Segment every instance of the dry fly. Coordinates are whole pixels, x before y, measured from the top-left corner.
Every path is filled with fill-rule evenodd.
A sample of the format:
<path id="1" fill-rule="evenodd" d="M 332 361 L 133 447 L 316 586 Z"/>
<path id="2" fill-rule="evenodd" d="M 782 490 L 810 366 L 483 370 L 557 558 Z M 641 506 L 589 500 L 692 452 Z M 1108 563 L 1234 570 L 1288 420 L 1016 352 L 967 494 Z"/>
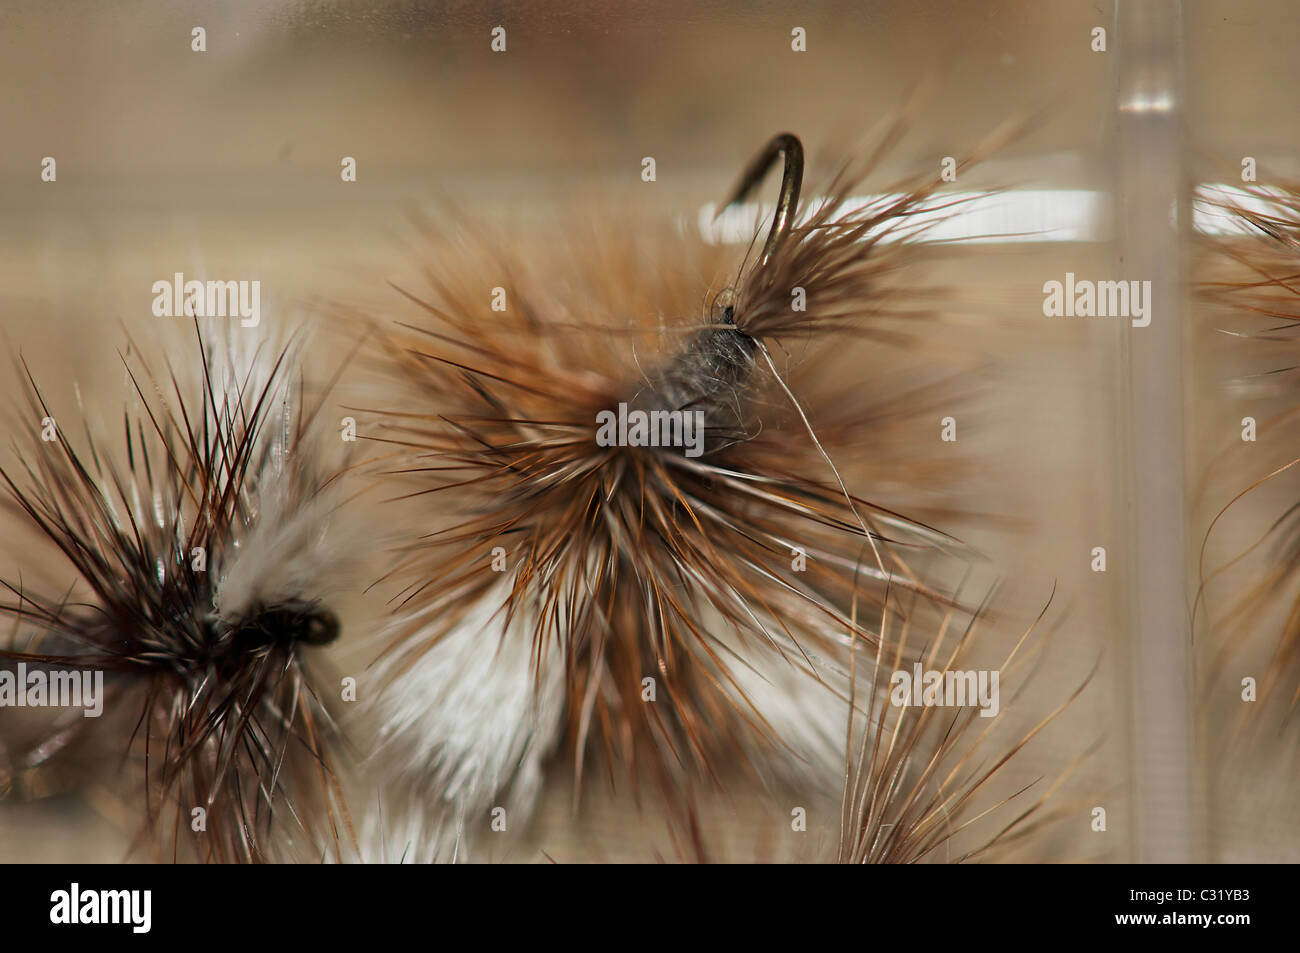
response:
<path id="1" fill-rule="evenodd" d="M 299 413 L 300 391 L 290 383 L 297 347 L 241 349 L 235 341 L 242 332 L 200 333 L 196 322 L 199 392 L 171 367 L 160 381 L 139 356 L 124 355 L 129 394 L 120 448 L 86 428 L 84 441 L 70 437 L 29 372 L 26 407 L 16 414 L 14 432 L 30 435 L 19 450 L 20 467 L 0 472 L 15 507 L 76 578 L 38 594 L 16 579 L 3 583 L 11 596 L 0 608 L 16 620 L 4 666 L 104 672 L 106 702 L 103 722 L 75 715 L 8 760 L 11 788 L 75 750 L 105 752 L 123 783 L 122 802 L 143 807 L 143 822 L 135 847 L 151 857 L 224 862 L 268 860 L 336 851 L 344 831 L 334 767 L 335 726 L 312 676 L 314 650 L 338 639 L 341 627 L 324 591 L 338 549 L 326 543 L 333 483 L 306 450 L 314 413 Z M 32 421 L 45 421 L 54 440 L 42 440 Z"/>
<path id="2" fill-rule="evenodd" d="M 1294 189 L 1260 190 L 1244 199 L 1202 196 L 1202 206 L 1228 218 L 1240 234 L 1216 240 L 1214 248 L 1218 261 L 1233 272 L 1199 284 L 1200 296 L 1260 325 L 1243 333 L 1289 363 L 1281 364 L 1275 356 L 1263 377 L 1293 395 L 1293 382 L 1300 365 L 1292 356 L 1300 336 L 1300 191 Z M 1300 702 L 1300 598 L 1292 595 L 1300 567 L 1300 502 L 1286 508 L 1252 547 L 1208 575 L 1205 570 L 1205 552 L 1215 527 L 1235 504 L 1260 487 L 1275 480 L 1288 480 L 1300 490 L 1295 480 L 1296 457 L 1260 475 L 1218 512 L 1208 529 L 1201 551 L 1201 595 L 1212 580 L 1262 545 L 1272 546 L 1267 568 L 1227 611 L 1235 634 L 1224 647 L 1229 652 L 1247 632 L 1257 629 L 1261 615 L 1287 597 L 1292 601 L 1280 629 L 1271 665 L 1261 687 L 1262 697 L 1280 690 L 1290 711 Z M 1293 433 L 1300 420 L 1300 405 L 1289 395 L 1281 412 L 1258 423 L 1261 433 Z"/>
<path id="3" fill-rule="evenodd" d="M 865 692 L 852 698 L 847 733 L 847 769 L 841 809 L 841 838 L 838 857 L 840 863 L 878 863 L 963 862 L 987 858 L 994 851 L 1029 836 L 1067 812 L 1063 806 L 1049 807 L 1055 794 L 1090 752 L 1084 753 L 1047 785 L 1038 780 L 991 803 L 980 798 L 1002 776 L 1008 764 L 1086 688 L 1096 668 L 1067 699 L 1011 744 L 995 740 L 1010 708 L 1002 708 L 987 722 L 973 704 L 957 708 L 917 706 L 894 683 L 894 675 L 910 664 L 908 642 L 916 639 L 904 623 L 901 634 L 887 650 L 885 639 L 877 643 Z M 985 613 L 982 608 L 965 626 L 943 625 L 919 654 L 919 664 L 942 679 L 969 674 L 961 670 Z M 1047 606 L 998 666 L 1002 684 L 1022 670 L 1021 688 L 1031 683 L 1032 658 L 1040 653 L 1044 642 L 1029 643 L 1048 611 Z"/>
<path id="4" fill-rule="evenodd" d="M 634 236 L 596 243 L 581 301 L 567 299 L 563 283 L 534 280 L 527 265 L 500 253 L 458 270 L 446 257 L 427 270 L 430 294 L 398 289 L 423 312 L 419 320 L 380 331 L 386 380 L 402 382 L 401 403 L 370 408 L 378 439 L 400 460 L 382 476 L 409 505 L 410 540 L 389 579 L 401 581 L 395 622 L 380 667 L 387 686 L 375 707 L 382 752 L 409 811 L 433 820 L 402 821 L 399 807 L 384 822 L 395 852 L 415 844 L 420 857 L 451 856 L 494 804 L 527 812 L 551 752 L 567 741 L 579 791 L 587 764 L 597 761 L 615 784 L 615 766 L 679 799 L 694 780 L 718 781 L 725 766 L 801 780 L 838 775 L 844 754 L 825 698 L 847 697 L 846 643 L 876 644 L 886 588 L 911 594 L 912 612 L 940 615 L 953 607 L 926 577 L 926 566 L 964 550 L 956 540 L 919 519 L 872 503 L 864 493 L 880 485 L 911 486 L 906 428 L 932 406 L 923 393 L 883 395 L 844 355 L 909 346 L 935 315 L 898 290 L 923 208 L 942 206 L 937 176 L 900 181 L 873 202 L 854 198 L 905 127 L 900 120 L 865 159 L 842 167 L 818 201 L 800 205 L 804 149 L 791 133 L 772 138 L 743 172 L 729 202 L 743 201 L 778 161 L 783 167 L 778 204 L 760 249 L 757 238 L 739 269 L 724 249 L 677 237 L 671 240 L 688 265 L 677 274 Z M 493 284 L 509 303 L 505 311 L 487 310 Z M 861 621 L 848 615 L 855 600 L 864 605 Z"/>

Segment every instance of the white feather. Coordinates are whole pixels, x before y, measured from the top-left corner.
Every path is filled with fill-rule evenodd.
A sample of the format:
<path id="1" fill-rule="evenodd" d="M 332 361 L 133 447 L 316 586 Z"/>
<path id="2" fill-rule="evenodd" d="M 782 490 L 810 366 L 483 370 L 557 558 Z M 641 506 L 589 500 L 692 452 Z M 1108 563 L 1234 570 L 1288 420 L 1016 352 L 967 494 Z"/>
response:
<path id="1" fill-rule="evenodd" d="M 399 672 L 407 657 L 393 657 L 380 664 L 378 675 L 385 687 L 372 708 L 380 744 L 374 759 L 386 799 L 366 815 L 362 835 L 362 856 L 368 860 L 432 862 L 465 859 L 475 829 L 488 824 L 492 808 L 505 807 L 507 832 L 518 832 L 527 821 L 541 786 L 545 764 L 563 734 L 565 709 L 563 657 L 557 648 L 544 651 L 535 677 L 531 619 L 520 613 L 506 628 L 501 608 L 511 584 L 505 578 L 495 593 L 482 599 L 466 613 L 463 623 Z"/>

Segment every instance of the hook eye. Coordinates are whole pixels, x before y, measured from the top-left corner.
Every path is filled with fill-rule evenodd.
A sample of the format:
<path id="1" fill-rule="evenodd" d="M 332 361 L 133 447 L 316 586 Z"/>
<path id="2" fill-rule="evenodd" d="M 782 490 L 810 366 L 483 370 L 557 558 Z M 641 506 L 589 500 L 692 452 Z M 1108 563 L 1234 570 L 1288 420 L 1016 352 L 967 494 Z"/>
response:
<path id="1" fill-rule="evenodd" d="M 734 290 L 729 287 L 719 292 L 714 298 L 710 308 L 710 316 L 712 324 L 722 324 L 735 325 L 735 312 L 736 296 Z"/>

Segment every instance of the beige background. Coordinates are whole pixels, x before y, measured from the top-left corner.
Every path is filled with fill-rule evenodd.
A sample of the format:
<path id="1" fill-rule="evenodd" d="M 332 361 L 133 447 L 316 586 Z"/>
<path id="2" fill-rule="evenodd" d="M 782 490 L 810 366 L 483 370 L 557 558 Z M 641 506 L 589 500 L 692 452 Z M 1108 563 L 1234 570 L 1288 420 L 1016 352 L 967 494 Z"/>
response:
<path id="1" fill-rule="evenodd" d="M 818 173 L 927 79 L 937 88 L 885 172 L 911 172 L 968 149 L 1008 118 L 1042 117 L 963 184 L 1108 190 L 1112 178 L 1113 62 L 1088 50 L 1092 26 L 1114 27 L 1112 3 L 952 2 L 822 4 L 818 5 L 658 3 L 630 13 L 602 3 L 515 6 L 299 3 L 90 5 L 6 4 L 0 15 L 0 318 L 4 336 L 69 397 L 71 381 L 103 399 L 110 419 L 121 382 L 118 326 L 148 327 L 151 282 L 177 271 L 259 277 L 270 304 L 319 320 L 321 301 L 385 300 L 385 280 L 415 270 L 411 213 L 450 198 L 466 216 L 506 228 L 521 247 L 548 240 L 575 207 L 609 209 L 627 229 L 693 218 L 700 204 L 719 199 L 753 149 L 781 128 L 801 134 Z M 1043 319 L 1041 283 L 1070 272 L 1101 277 L 1116 265 L 1113 247 L 1100 243 L 979 245 L 926 253 L 927 280 L 951 288 L 960 326 L 934 348 L 964 353 L 968 388 L 958 452 L 974 465 L 946 502 L 987 516 L 962 520 L 961 535 L 987 552 L 1005 587 L 999 621 L 977 652 L 995 665 L 1057 584 L 1047 657 L 1005 724 L 1008 738 L 1036 722 L 1101 662 L 1092 686 L 997 781 L 1002 792 L 1057 774 L 1093 744 L 1098 746 L 1059 794 L 1066 816 L 1006 856 L 1035 861 L 1132 860 L 1130 679 L 1123 585 L 1123 375 L 1115 326 L 1104 320 Z M 1282 91 L 1296 88 L 1300 14 L 1284 3 L 1193 3 L 1185 19 L 1189 165 L 1199 174 L 1233 168 L 1245 150 L 1281 165 L 1296 157 L 1300 118 Z M 1264 752 L 1227 767 L 1220 727 L 1232 706 L 1206 685 L 1198 767 L 1209 859 L 1266 860 L 1300 857 L 1295 824 L 1284 820 L 1294 763 Z M 497 853 L 508 860 L 675 859 L 673 840 L 620 796 L 596 795 L 575 820 L 561 764 L 529 838 Z M 96 792 L 0 806 L 0 860 L 111 860 L 121 856 L 120 806 Z M 838 835 L 833 807 L 815 812 L 806 835 L 789 832 L 790 793 L 738 791 L 706 800 L 703 822 L 715 859 L 823 859 Z M 1239 412 L 1226 406 L 1214 350 L 1193 341 L 1188 464 L 1196 475 Z M 1199 544 L 1213 496 L 1191 480 L 1188 538 Z M 381 604 L 357 598 L 347 622 L 364 627 Z M 1106 545 L 1113 571 L 1090 573 L 1089 550 Z M 650 188 L 638 176 L 641 156 L 656 156 L 659 180 Z M 488 30 L 506 25 L 510 52 L 490 54 Z M 791 54 L 788 38 L 793 25 L 808 29 L 808 53 Z M 359 182 L 339 182 L 339 158 L 357 157 Z M 58 158 L 58 183 L 40 182 L 40 158 Z M 190 28 L 206 26 L 208 53 L 190 52 Z M 1108 832 L 1090 831 L 1091 809 L 1107 808 Z M 1197 659 L 1214 644 L 1215 633 L 1200 631 Z M 938 426 L 913 438 L 931 452 Z"/>

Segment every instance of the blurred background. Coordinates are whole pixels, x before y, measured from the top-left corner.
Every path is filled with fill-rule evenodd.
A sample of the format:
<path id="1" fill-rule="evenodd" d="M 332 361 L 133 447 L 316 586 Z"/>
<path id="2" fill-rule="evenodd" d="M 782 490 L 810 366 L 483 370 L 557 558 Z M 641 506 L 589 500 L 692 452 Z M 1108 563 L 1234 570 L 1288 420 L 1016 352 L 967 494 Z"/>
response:
<path id="1" fill-rule="evenodd" d="M 1115 2 L 921 2 L 547 4 L 275 2 L 88 4 L 6 2 L 0 16 L 0 331 L 63 400 L 75 384 L 115 420 L 122 328 L 149 328 L 152 283 L 178 272 L 261 279 L 265 320 L 318 320 L 331 301 L 393 301 L 393 317 L 409 317 L 384 284 L 423 267 L 412 217 L 456 214 L 491 227 L 523 253 L 552 244 L 578 211 L 629 231 L 696 227 L 701 207 L 720 200 L 754 150 L 779 130 L 797 132 L 809 153 L 809 182 L 824 181 L 871 129 L 925 88 L 907 137 L 883 159 L 879 186 L 968 153 L 1008 121 L 1025 129 L 952 187 L 1073 195 L 1089 213 L 1076 230 L 1057 232 L 1020 206 L 1023 235 L 933 247 L 920 253 L 926 283 L 943 288 L 954 320 L 942 338 L 920 344 L 910 360 L 960 354 L 959 439 L 952 452 L 962 478 L 941 490 L 916 487 L 931 503 L 967 513 L 953 530 L 984 553 L 1002 585 L 997 619 L 976 650 L 995 666 L 1049 600 L 1047 648 L 1005 724 L 1008 739 L 1024 733 L 1097 670 L 1083 695 L 1007 767 L 990 797 L 1070 773 L 1054 798 L 1062 817 L 1006 850 L 1000 860 L 1129 862 L 1142 854 L 1134 817 L 1135 739 L 1132 605 L 1126 590 L 1129 487 L 1150 475 L 1130 472 L 1125 321 L 1043 317 L 1044 281 L 1120 275 L 1115 232 L 1117 13 Z M 1187 7 L 1180 25 L 1187 94 L 1182 116 L 1188 180 L 1235 169 L 1239 153 L 1294 167 L 1300 119 L 1278 91 L 1296 88 L 1300 13 L 1285 3 L 1197 3 Z M 1197 631 L 1199 718 L 1186 786 L 1195 809 L 1188 849 L 1204 859 L 1264 860 L 1300 857 L 1287 760 L 1249 745 L 1229 775 L 1221 756 L 1231 699 L 1204 681 L 1215 633 Z M 624 795 L 594 793 L 575 817 L 562 765 L 527 836 L 495 860 L 648 860 L 681 856 L 672 838 Z M 121 806 L 92 791 L 0 803 L 0 861 L 118 860 L 126 850 Z M 810 817 L 806 834 L 790 832 L 788 806 L 765 792 L 732 792 L 707 799 L 701 818 L 715 860 L 823 860 L 839 838 L 836 806 Z M 1235 410 L 1221 408 L 1209 315 L 1188 306 L 1188 474 L 1220 448 Z M 1187 543 L 1199 546 L 1215 496 L 1190 479 Z M 43 157 L 56 157 L 57 182 L 41 182 Z M 356 159 L 356 182 L 340 180 L 343 157 Z M 656 158 L 656 182 L 641 181 L 644 156 Z M 490 49 L 495 26 L 506 28 L 506 52 Z M 1108 571 L 1092 571 L 1097 546 L 1108 549 Z M 934 453 L 934 429 L 908 437 Z M 191 50 L 193 28 L 205 29 L 206 52 Z M 791 50 L 793 29 L 806 31 L 806 53 Z M 1096 27 L 1108 31 L 1109 49 L 1094 52 Z M 379 605 L 357 600 L 358 625 Z M 1094 830 L 1097 807 L 1106 810 L 1105 831 Z M 1199 254 L 1185 231 L 1187 262 Z"/>

